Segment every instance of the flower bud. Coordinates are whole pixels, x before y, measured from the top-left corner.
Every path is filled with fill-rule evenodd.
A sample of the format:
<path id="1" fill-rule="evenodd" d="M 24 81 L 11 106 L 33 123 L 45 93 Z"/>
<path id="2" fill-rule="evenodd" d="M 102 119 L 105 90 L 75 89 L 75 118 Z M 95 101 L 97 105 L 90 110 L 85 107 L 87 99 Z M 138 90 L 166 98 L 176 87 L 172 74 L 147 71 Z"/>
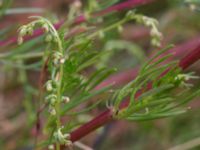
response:
<path id="1" fill-rule="evenodd" d="M 49 92 L 51 92 L 53 89 L 52 83 L 51 82 L 47 82 L 46 86 L 46 90 Z"/>
<path id="2" fill-rule="evenodd" d="M 60 127 L 56 132 L 55 131 L 53 135 L 54 137 L 54 138 L 62 144 L 69 144 L 70 143 L 69 140 L 66 140 L 70 138 L 70 135 L 68 134 L 63 134 L 61 131 L 61 129 L 64 127 Z"/>
<path id="3" fill-rule="evenodd" d="M 59 60 L 60 64 L 64 64 L 65 60 L 65 58 L 60 58 L 60 62 Z"/>
<path id="4" fill-rule="evenodd" d="M 129 19 L 131 19 L 134 14 L 134 12 L 132 11 L 128 11 L 126 14 L 126 18 Z"/>
<path id="5" fill-rule="evenodd" d="M 63 96 L 62 98 L 62 102 L 67 103 L 69 103 L 70 102 L 70 98 L 66 96 Z"/>
<path id="6" fill-rule="evenodd" d="M 56 67 L 57 66 L 65 62 L 65 60 L 60 52 L 55 52 L 53 55 L 53 63 Z"/>
<path id="7" fill-rule="evenodd" d="M 56 102 L 56 98 L 52 97 L 50 100 L 50 104 L 53 106 L 54 106 Z"/>
<path id="8" fill-rule="evenodd" d="M 53 94 L 49 95 L 45 98 L 45 100 L 48 104 L 49 102 L 51 106 L 54 106 L 56 102 L 57 98 L 57 96 Z"/>
<path id="9" fill-rule="evenodd" d="M 22 27 L 19 32 L 19 36 L 23 37 L 23 36 L 27 34 L 27 29 L 23 27 Z"/>
<path id="10" fill-rule="evenodd" d="M 150 31 L 150 35 L 153 36 L 157 36 L 158 34 L 157 30 L 154 28 L 151 30 Z"/>
<path id="11" fill-rule="evenodd" d="M 54 108 L 50 106 L 48 111 L 49 111 L 50 114 L 54 116 L 56 115 L 56 111 L 55 108 Z"/>
<path id="12" fill-rule="evenodd" d="M 153 46 L 160 47 L 161 46 L 160 41 L 159 39 L 155 38 L 154 37 L 151 41 L 151 43 Z"/>

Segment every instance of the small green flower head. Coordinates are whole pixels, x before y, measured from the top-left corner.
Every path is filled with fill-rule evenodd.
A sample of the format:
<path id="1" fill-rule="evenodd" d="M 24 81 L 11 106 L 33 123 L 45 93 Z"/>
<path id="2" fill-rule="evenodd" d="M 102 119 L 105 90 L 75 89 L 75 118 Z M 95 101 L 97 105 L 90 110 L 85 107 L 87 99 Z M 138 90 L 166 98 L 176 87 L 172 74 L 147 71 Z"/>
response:
<path id="1" fill-rule="evenodd" d="M 24 25 L 23 26 L 19 28 L 19 36 L 23 37 L 23 36 L 27 34 L 27 27 L 28 26 Z"/>
<path id="2" fill-rule="evenodd" d="M 69 141 L 70 137 L 70 134 L 63 134 L 61 130 L 64 128 L 62 127 L 61 127 L 56 131 L 55 131 L 53 135 L 56 141 L 57 141 L 61 144 L 63 144 L 67 145 L 71 144 L 71 141 Z"/>
<path id="3" fill-rule="evenodd" d="M 20 46 L 23 42 L 23 35 L 24 37 L 27 33 L 28 32 L 27 28 L 29 28 L 25 25 L 23 25 L 23 26 L 19 28 L 19 34 L 18 39 L 18 43 Z"/>
<path id="4" fill-rule="evenodd" d="M 62 96 L 62 102 L 67 103 L 71 102 L 70 101 L 70 98 L 66 96 Z"/>
<path id="5" fill-rule="evenodd" d="M 130 20 L 131 19 L 134 17 L 135 13 L 135 12 L 130 10 L 130 12 L 129 10 L 126 14 L 126 19 Z"/>
<path id="6" fill-rule="evenodd" d="M 52 92 L 54 88 L 52 84 L 52 80 L 49 80 L 48 82 L 47 80 L 46 87 L 47 92 Z"/>
<path id="7" fill-rule="evenodd" d="M 51 115 L 54 116 L 56 115 L 56 111 L 54 107 L 50 106 L 49 105 L 49 110 L 48 110 Z"/>
<path id="8" fill-rule="evenodd" d="M 49 95 L 45 98 L 46 102 L 50 104 L 52 106 L 54 106 L 57 100 L 57 96 L 55 94 L 51 94 Z"/>
<path id="9" fill-rule="evenodd" d="M 179 82 L 180 87 L 191 88 L 193 85 L 189 83 L 186 82 L 189 81 L 191 79 L 199 79 L 199 76 L 196 76 L 192 74 L 194 73 L 189 73 L 187 74 L 178 74 L 175 78 L 176 81 Z"/>
<path id="10" fill-rule="evenodd" d="M 19 45 L 23 43 L 23 37 L 26 35 L 32 35 L 33 34 L 33 30 L 34 28 L 33 24 L 29 23 L 31 24 L 21 26 L 19 29 L 18 43 Z"/>
<path id="11" fill-rule="evenodd" d="M 62 54 L 63 53 L 57 52 L 56 51 L 53 55 L 53 62 L 54 66 L 58 66 L 57 67 L 61 64 L 64 64 L 65 60 L 65 59 Z"/>

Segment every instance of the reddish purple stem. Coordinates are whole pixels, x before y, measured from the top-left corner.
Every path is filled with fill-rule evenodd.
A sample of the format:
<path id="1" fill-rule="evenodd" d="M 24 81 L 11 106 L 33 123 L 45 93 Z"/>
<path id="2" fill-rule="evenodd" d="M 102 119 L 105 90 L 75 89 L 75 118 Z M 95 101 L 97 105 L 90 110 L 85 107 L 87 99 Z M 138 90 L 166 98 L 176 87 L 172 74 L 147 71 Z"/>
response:
<path id="1" fill-rule="evenodd" d="M 128 1 L 118 4 L 114 5 L 101 11 L 94 13 L 95 18 L 96 16 L 100 16 L 111 13 L 112 12 L 117 11 L 121 11 L 125 9 L 129 9 L 133 7 L 134 5 L 134 7 L 142 5 L 153 2 L 154 1 L 156 0 L 126 0 Z"/>
<path id="2" fill-rule="evenodd" d="M 95 130 L 100 127 L 106 124 L 111 120 L 112 120 L 112 112 L 109 110 L 107 110 L 105 111 L 96 117 L 88 123 L 87 123 L 84 125 L 80 127 L 74 131 L 70 134 L 71 138 L 69 139 L 73 142 L 74 142 L 88 134 L 92 131 Z M 77 134 L 78 133 L 80 134 Z"/>

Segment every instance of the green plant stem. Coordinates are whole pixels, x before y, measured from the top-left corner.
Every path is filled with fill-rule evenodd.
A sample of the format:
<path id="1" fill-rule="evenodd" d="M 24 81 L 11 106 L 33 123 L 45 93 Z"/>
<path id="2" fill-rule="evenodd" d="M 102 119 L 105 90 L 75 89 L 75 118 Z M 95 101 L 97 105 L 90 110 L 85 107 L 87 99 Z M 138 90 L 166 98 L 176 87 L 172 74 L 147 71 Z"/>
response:
<path id="1" fill-rule="evenodd" d="M 123 19 L 117 22 L 116 23 L 109 26 L 105 28 L 100 31 L 95 32 L 88 36 L 87 39 L 90 40 L 99 35 L 100 32 L 105 32 L 113 29 L 116 28 L 121 25 L 130 20 L 131 19 L 124 18 L 126 19 Z M 68 51 L 73 48 L 80 44 L 81 42 L 81 41 L 74 44 L 73 44 L 66 50 Z"/>
<path id="2" fill-rule="evenodd" d="M 113 29 L 121 25 L 130 20 L 130 19 L 125 18 L 121 20 L 116 23 L 105 28 L 100 31 L 95 32 L 89 36 L 88 35 L 88 39 L 92 39 L 93 38 L 99 34 L 99 32 L 105 32 Z"/>
<path id="3" fill-rule="evenodd" d="M 56 110 L 57 122 L 56 120 L 57 124 L 57 128 L 58 130 L 61 125 L 60 118 L 60 108 L 61 110 L 60 105 L 62 98 L 62 84 L 63 76 L 64 68 L 63 64 L 61 64 L 59 70 L 59 83 L 57 93 L 58 99 L 56 105 Z M 59 49 L 63 56 L 64 51 L 63 53 L 63 50 L 61 41 L 59 38 L 58 45 Z M 60 144 L 58 141 L 56 144 L 56 150 L 60 150 Z"/>
<path id="4" fill-rule="evenodd" d="M 55 105 L 56 115 L 56 122 L 57 130 L 61 127 L 60 116 L 60 104 L 62 100 L 62 83 L 63 79 L 64 67 L 63 63 L 61 63 L 57 72 L 55 75 L 56 80 L 58 80 L 57 95 L 57 100 Z M 44 19 L 47 24 L 48 22 L 48 24 L 50 27 L 52 31 L 51 31 L 54 36 L 56 39 L 57 44 L 58 48 L 58 50 L 62 55 L 62 56 L 64 55 L 64 51 L 62 46 L 62 42 L 58 33 L 54 27 L 47 19 L 39 17 L 35 17 L 37 18 Z M 60 150 L 60 144 L 58 140 L 56 143 L 56 150 Z"/>

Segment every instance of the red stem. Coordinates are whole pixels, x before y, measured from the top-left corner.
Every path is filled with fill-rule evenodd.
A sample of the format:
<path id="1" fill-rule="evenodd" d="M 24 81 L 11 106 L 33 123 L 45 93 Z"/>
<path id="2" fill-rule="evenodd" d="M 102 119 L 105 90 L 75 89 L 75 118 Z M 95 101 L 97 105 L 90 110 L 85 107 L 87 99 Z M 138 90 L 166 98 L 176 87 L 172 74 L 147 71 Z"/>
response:
<path id="1" fill-rule="evenodd" d="M 190 51 L 197 47 L 199 45 L 200 41 L 200 36 L 196 36 L 198 37 L 195 37 L 192 39 L 180 44 L 176 46 L 167 52 L 172 53 L 174 53 L 174 57 L 178 58 L 183 57 L 186 51 L 189 53 L 190 53 Z"/>
<path id="2" fill-rule="evenodd" d="M 190 66 L 190 65 L 194 63 L 199 59 L 200 59 L 200 45 L 198 45 L 194 50 L 183 58 L 182 59 L 179 63 L 179 66 L 184 70 Z"/>
<path id="3" fill-rule="evenodd" d="M 156 0 L 128 0 L 125 2 L 123 2 L 119 4 L 114 5 L 101 11 L 97 12 L 93 14 L 95 17 L 98 16 L 106 15 L 106 14 L 116 11 L 121 11 L 125 9 L 130 9 L 130 8 L 142 5 L 153 2 L 154 1 Z"/>
<path id="4" fill-rule="evenodd" d="M 103 16 L 112 12 L 116 11 L 120 11 L 131 8 L 145 4 L 149 3 L 155 0 L 128 0 L 124 2 L 123 2 L 107 8 L 104 10 L 97 12 L 95 12 L 91 15 L 92 17 Z M 24 37 L 24 41 L 26 41 L 37 37 L 42 35 L 44 33 L 42 29 L 38 29 L 34 31 L 33 35 Z M 17 42 L 17 37 L 13 37 L 4 41 L 0 41 L 0 46 L 6 46 L 12 44 L 16 44 Z M 83 15 L 81 15 L 74 20 L 74 24 L 79 24 L 83 22 L 87 21 L 87 18 Z M 63 25 L 64 21 L 65 20 L 62 20 L 55 24 L 54 23 L 54 27 L 57 29 L 58 29 Z"/>
<path id="5" fill-rule="evenodd" d="M 88 134 L 93 131 L 102 126 L 111 121 L 113 121 L 112 116 L 112 111 L 108 109 L 100 114 L 96 117 L 87 123 L 83 125 L 77 129 L 72 132 L 71 133 L 71 141 L 74 142 L 80 139 Z M 184 57 L 180 60 L 179 65 L 183 70 L 184 70 L 194 63 L 199 59 L 200 59 L 200 42 L 197 47 Z M 129 102 L 126 100 L 125 100 L 122 105 L 124 105 L 121 107 L 125 107 L 127 106 Z M 63 148 L 62 146 L 61 148 Z"/>
<path id="6" fill-rule="evenodd" d="M 107 110 L 103 112 L 89 122 L 82 126 L 77 129 L 70 134 L 71 138 L 70 140 L 73 142 L 74 142 L 81 138 L 100 127 L 106 124 L 112 120 L 112 112 L 109 110 Z"/>

